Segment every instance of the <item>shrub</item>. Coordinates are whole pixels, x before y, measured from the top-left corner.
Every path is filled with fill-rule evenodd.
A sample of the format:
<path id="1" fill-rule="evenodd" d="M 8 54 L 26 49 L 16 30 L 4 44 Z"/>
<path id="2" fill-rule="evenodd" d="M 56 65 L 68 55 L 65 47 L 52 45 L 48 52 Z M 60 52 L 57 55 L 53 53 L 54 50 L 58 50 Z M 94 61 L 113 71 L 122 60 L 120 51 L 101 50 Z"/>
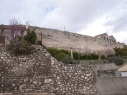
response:
<path id="1" fill-rule="evenodd" d="M 88 57 L 86 58 L 90 60 L 94 60 L 99 59 L 99 56 L 97 54 L 90 53 L 92 54 L 86 55 Z"/>
<path id="2" fill-rule="evenodd" d="M 70 53 L 66 50 L 60 50 L 53 48 L 47 48 L 48 52 L 59 61 L 65 60 L 66 59 L 71 58 Z"/>
<path id="3" fill-rule="evenodd" d="M 37 44 L 42 46 L 42 42 L 40 40 L 36 42 L 38 43 Z"/>
<path id="4" fill-rule="evenodd" d="M 107 58 L 109 62 L 112 62 L 116 64 L 117 65 L 123 65 L 124 64 L 124 60 L 120 57 L 119 57 L 113 56 L 115 57 L 109 57 Z"/>
<path id="5" fill-rule="evenodd" d="M 48 52 L 54 57 L 55 57 L 55 55 L 59 53 L 59 50 L 58 50 L 54 48 L 47 48 Z"/>
<path id="6" fill-rule="evenodd" d="M 113 57 L 115 55 L 109 55 L 106 57 Z"/>
<path id="7" fill-rule="evenodd" d="M 73 52 L 73 58 L 77 60 L 79 60 L 81 58 L 81 54 L 77 52 Z"/>
<path id="8" fill-rule="evenodd" d="M 28 42 L 26 41 L 22 38 L 19 36 L 14 37 L 11 41 L 10 39 L 10 43 L 6 46 L 6 49 L 11 53 L 16 54 L 14 55 L 21 54 L 28 54 L 32 49 L 33 51 L 33 48 L 30 43 L 26 43 Z"/>
<path id="9" fill-rule="evenodd" d="M 100 59 L 106 59 L 105 55 L 101 55 Z"/>
<path id="10" fill-rule="evenodd" d="M 62 52 L 58 53 L 56 56 L 55 54 L 56 59 L 60 61 L 71 58 L 70 56 Z"/>
<path id="11" fill-rule="evenodd" d="M 60 51 L 68 55 L 70 55 L 70 52 L 66 50 L 61 49 Z"/>
<path id="12" fill-rule="evenodd" d="M 83 60 L 87 60 L 88 59 L 88 55 L 84 54 L 82 55 L 81 56 L 82 61 Z"/>
<path id="13" fill-rule="evenodd" d="M 88 59 L 89 60 L 94 60 L 99 59 L 99 55 L 91 53 L 89 54 L 86 55 L 86 54 L 81 55 L 81 59 L 84 60 Z"/>
<path id="14" fill-rule="evenodd" d="M 34 44 L 37 38 L 34 28 L 31 32 L 30 29 L 27 30 L 27 35 L 24 36 L 24 38 L 28 43 L 33 44 Z"/>

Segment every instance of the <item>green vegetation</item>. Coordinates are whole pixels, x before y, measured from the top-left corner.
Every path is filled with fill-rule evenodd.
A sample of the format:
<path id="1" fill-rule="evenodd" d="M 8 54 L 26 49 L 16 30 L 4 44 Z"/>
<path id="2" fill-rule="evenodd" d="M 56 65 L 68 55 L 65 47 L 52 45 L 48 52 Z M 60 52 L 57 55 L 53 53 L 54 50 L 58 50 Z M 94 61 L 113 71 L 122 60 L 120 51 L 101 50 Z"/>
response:
<path id="1" fill-rule="evenodd" d="M 37 38 L 36 34 L 34 30 L 34 28 L 31 32 L 30 29 L 27 30 L 27 35 L 23 36 L 19 36 L 17 35 L 13 38 L 9 41 L 11 42 L 6 46 L 6 49 L 11 53 L 16 54 L 14 55 L 21 54 L 27 54 L 31 52 L 31 50 L 33 50 L 32 44 L 35 44 L 35 42 Z M 42 43 L 40 41 L 39 40 L 38 44 Z"/>
<path id="2" fill-rule="evenodd" d="M 91 60 L 92 63 L 94 59 L 95 60 L 98 60 L 99 58 L 99 56 L 95 54 L 92 53 L 87 55 L 76 52 L 73 52 L 73 60 L 70 55 L 72 54 L 68 51 L 66 50 L 61 49 L 63 50 L 61 50 L 54 48 L 47 48 L 48 52 L 59 61 L 61 61 L 68 64 L 72 64 L 81 63 L 85 61 L 86 59 L 86 61 Z M 103 54 L 102 59 L 105 59 L 105 57 Z"/>
<path id="3" fill-rule="evenodd" d="M 108 58 L 109 61 L 112 62 L 113 62 L 117 65 L 121 65 L 125 62 L 127 62 L 127 45 L 123 45 L 125 46 L 123 48 L 119 48 L 115 47 L 114 49 L 116 58 L 115 56 L 114 58 L 113 56 Z"/>
<path id="4" fill-rule="evenodd" d="M 61 61 L 67 59 L 71 59 L 71 57 L 68 51 L 66 50 L 60 50 L 53 48 L 47 48 L 48 52 L 50 52 L 50 54 L 58 60 Z"/>
<path id="5" fill-rule="evenodd" d="M 103 55 L 99 58 L 101 59 L 105 59 L 107 58 Z"/>
<path id="6" fill-rule="evenodd" d="M 61 49 L 61 50 L 54 48 L 47 48 L 48 52 L 59 61 L 60 61 L 67 64 L 73 64 L 80 63 L 71 58 L 70 53 L 69 51 Z"/>
<path id="7" fill-rule="evenodd" d="M 81 54 L 77 52 L 73 52 L 73 57 L 75 60 L 79 60 L 81 56 Z"/>
<path id="8" fill-rule="evenodd" d="M 119 48 L 115 47 L 114 49 L 115 51 L 115 55 L 118 56 L 123 57 L 127 57 L 127 47 L 126 44 L 123 48 Z"/>
<path id="9" fill-rule="evenodd" d="M 70 55 L 71 53 L 69 51 L 65 50 L 61 50 L 54 48 L 48 48 L 47 50 L 50 52 L 53 57 L 55 57 L 58 61 L 62 61 L 62 62 L 70 64 L 81 63 L 85 63 L 96 64 L 111 63 L 115 63 L 117 65 L 121 65 L 125 62 L 124 61 L 121 57 L 117 57 L 113 55 L 110 55 L 106 57 L 103 55 L 100 56 L 100 60 L 99 58 L 99 55 L 91 53 L 86 55 L 87 54 L 82 54 L 77 52 L 73 52 L 73 60 Z"/>
<path id="10" fill-rule="evenodd" d="M 100 57 L 96 54 L 91 53 L 87 55 L 83 54 L 85 55 L 81 56 L 81 59 L 94 60 L 100 59 L 98 58 Z"/>
<path id="11" fill-rule="evenodd" d="M 107 58 L 109 62 L 114 63 L 117 65 L 123 65 L 124 64 L 124 60 L 120 57 L 115 56 Z"/>
<path id="12" fill-rule="evenodd" d="M 30 43 L 29 43 L 26 41 L 20 36 L 16 36 L 10 40 L 10 42 L 6 47 L 7 50 L 11 53 L 16 54 L 14 55 L 21 54 L 28 54 L 33 48 Z"/>
<path id="13" fill-rule="evenodd" d="M 55 57 L 57 60 L 61 61 L 63 59 L 71 58 L 70 54 L 71 54 L 69 51 L 65 50 L 61 50 L 54 48 L 50 48 L 46 49 L 51 53 L 51 55 Z M 93 54 L 93 53 L 87 55 L 76 52 L 73 52 L 73 56 L 74 60 L 94 60 L 99 59 L 99 56 L 97 54 Z M 104 56 L 103 59 L 105 58 Z"/>
<path id="14" fill-rule="evenodd" d="M 24 38 L 28 43 L 33 44 L 34 44 L 37 38 L 34 28 L 31 32 L 30 29 L 27 30 L 27 35 L 24 36 Z M 40 42 L 39 41 L 39 43 L 40 43 Z"/>

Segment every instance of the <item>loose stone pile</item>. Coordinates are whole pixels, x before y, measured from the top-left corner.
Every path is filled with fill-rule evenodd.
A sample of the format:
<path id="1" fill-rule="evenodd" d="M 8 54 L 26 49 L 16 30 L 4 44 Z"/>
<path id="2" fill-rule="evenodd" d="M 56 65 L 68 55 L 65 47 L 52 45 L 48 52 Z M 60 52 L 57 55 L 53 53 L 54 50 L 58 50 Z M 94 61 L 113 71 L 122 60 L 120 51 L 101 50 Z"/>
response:
<path id="1" fill-rule="evenodd" d="M 21 93 L 49 93 L 44 95 L 51 95 L 49 94 L 54 95 L 86 95 L 84 94 L 91 95 L 96 95 L 97 93 L 95 86 L 94 80 L 95 80 L 92 68 L 90 67 L 92 66 L 86 66 L 82 64 L 64 64 L 61 62 L 59 62 L 48 53 L 47 50 L 41 47 L 38 48 L 40 49 L 35 49 L 31 54 L 27 55 L 16 56 L 8 53 L 6 52 L 5 48 L 0 48 L 0 93 L 4 93 L 8 92 L 12 93 L 17 91 Z"/>

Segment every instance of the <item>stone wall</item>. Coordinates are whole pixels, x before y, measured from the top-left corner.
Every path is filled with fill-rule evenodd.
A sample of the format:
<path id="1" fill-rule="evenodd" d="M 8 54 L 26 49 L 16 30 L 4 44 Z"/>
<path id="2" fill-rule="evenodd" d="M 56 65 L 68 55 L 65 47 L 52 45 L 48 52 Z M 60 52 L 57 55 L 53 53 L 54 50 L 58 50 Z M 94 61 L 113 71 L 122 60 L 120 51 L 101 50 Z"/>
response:
<path id="1" fill-rule="evenodd" d="M 0 48 L 0 93 L 14 93 L 18 92 L 23 93 L 48 93 L 43 95 L 86 95 L 84 94 L 91 95 L 96 95 L 97 93 L 97 91 L 95 85 L 95 80 L 94 73 L 91 67 L 92 66 L 86 66 L 82 64 L 66 64 L 59 62 L 48 53 L 44 48 L 36 46 L 36 50 L 35 48 L 32 53 L 28 55 L 24 55 L 16 56 L 12 54 L 7 53 L 5 49 L 6 48 Z M 24 94 L 27 95 L 29 94 Z"/>
<path id="2" fill-rule="evenodd" d="M 127 77 L 104 77 L 102 78 L 97 78 L 97 82 L 96 85 L 98 92 L 99 90 L 100 95 L 127 95 Z"/>
<path id="3" fill-rule="evenodd" d="M 116 76 L 120 76 L 120 72 L 117 72 L 117 70 L 122 66 L 118 66 L 113 63 L 108 63 L 96 64 L 97 63 L 91 65 L 91 66 L 95 73 L 96 77 L 96 78 L 101 77 L 109 77 Z"/>
<path id="4" fill-rule="evenodd" d="M 123 47 L 124 43 L 122 43 L 116 42 L 115 38 L 113 36 L 109 36 L 106 34 L 105 36 L 105 32 L 102 36 L 102 38 L 98 38 L 98 36 L 93 37 L 79 34 L 75 33 L 73 33 L 66 31 L 62 31 L 54 29 L 42 28 L 30 26 L 29 28 L 34 29 L 36 29 L 36 33 L 39 41 L 40 39 L 41 41 L 41 35 L 40 35 L 42 31 L 42 37 L 43 45 L 45 45 L 47 47 L 52 47 L 62 49 L 70 50 L 70 48 L 72 48 L 74 52 L 75 51 L 82 53 L 90 53 L 90 52 L 92 53 L 108 55 L 108 54 L 112 54 L 114 53 L 113 48 L 116 47 Z M 5 25 L 1 25 L 3 26 L 0 26 L 0 28 L 4 27 L 5 28 L 4 31 L 5 33 L 4 34 L 8 35 L 10 33 L 9 30 L 9 26 Z M 5 42 L 8 43 L 8 41 L 9 37 L 6 37 Z M 110 40 L 105 40 L 104 37 L 107 39 L 107 38 Z M 21 26 L 24 27 L 26 26 Z"/>
<path id="5" fill-rule="evenodd" d="M 110 53 L 112 54 L 114 53 L 113 50 L 114 47 L 121 47 L 125 44 L 118 43 L 114 41 L 109 41 L 102 39 L 97 38 L 99 37 L 94 37 L 78 34 L 65 31 L 63 31 L 52 29 L 42 28 L 36 27 L 36 32 L 39 40 L 41 40 L 41 35 L 40 35 L 42 32 L 42 42 L 45 46 L 49 47 L 53 47 L 63 49 L 70 50 L 71 47 L 74 51 L 76 51 L 82 53 L 90 52 L 93 53 L 100 54 L 104 54 L 106 55 Z M 112 40 L 110 36 L 109 35 L 110 39 L 111 40 Z M 31 28 L 33 28 L 32 26 Z"/>

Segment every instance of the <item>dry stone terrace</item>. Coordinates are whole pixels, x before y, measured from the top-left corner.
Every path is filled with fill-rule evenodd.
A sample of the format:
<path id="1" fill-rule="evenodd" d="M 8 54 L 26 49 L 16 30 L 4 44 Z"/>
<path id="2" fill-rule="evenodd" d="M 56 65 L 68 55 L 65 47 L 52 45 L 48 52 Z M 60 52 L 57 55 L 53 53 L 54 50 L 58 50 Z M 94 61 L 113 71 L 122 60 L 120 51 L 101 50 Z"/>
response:
<path id="1" fill-rule="evenodd" d="M 66 64 L 59 62 L 48 53 L 47 50 L 42 47 L 36 47 L 31 54 L 27 55 L 24 56 L 24 55 L 17 56 L 7 53 L 4 47 L 1 48 L 0 49 L 0 93 L 10 93 L 14 95 L 14 93 L 21 93 L 25 95 L 97 95 L 98 92 L 97 91 L 95 85 L 95 80 L 94 73 L 91 67 L 92 66 L 86 66 L 82 64 Z"/>

